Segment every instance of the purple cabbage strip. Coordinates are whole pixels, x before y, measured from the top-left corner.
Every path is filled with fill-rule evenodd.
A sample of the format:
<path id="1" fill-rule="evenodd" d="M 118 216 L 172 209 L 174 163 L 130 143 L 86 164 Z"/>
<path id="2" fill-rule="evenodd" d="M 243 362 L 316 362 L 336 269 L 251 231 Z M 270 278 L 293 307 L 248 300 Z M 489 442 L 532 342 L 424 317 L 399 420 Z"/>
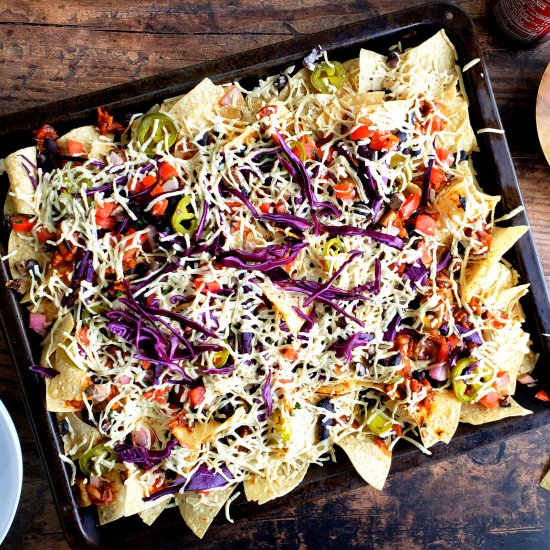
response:
<path id="1" fill-rule="evenodd" d="M 162 276 L 168 273 L 175 271 L 180 267 L 181 263 L 179 259 L 176 262 L 170 263 L 165 266 L 158 272 L 152 275 L 134 287 L 132 291 L 136 292 L 148 285 Z"/>
<path id="2" fill-rule="evenodd" d="M 320 292 L 318 291 L 322 289 L 323 284 L 314 281 L 287 279 L 288 280 L 273 281 L 276 285 L 285 290 L 293 291 L 309 295 Z M 369 297 L 356 292 L 333 287 L 328 288 L 322 293 L 317 294 L 317 300 L 322 301 L 322 299 L 347 301 L 362 300 L 368 300 Z"/>
<path id="3" fill-rule="evenodd" d="M 303 302 L 302 306 L 306 307 L 330 288 L 334 282 L 344 271 L 351 262 L 358 256 L 362 256 L 364 254 L 359 251 L 352 251 L 349 257 L 327 282 L 322 284 L 316 292 L 311 295 Z"/>
<path id="4" fill-rule="evenodd" d="M 353 360 L 352 353 L 353 350 L 358 347 L 363 347 L 369 343 L 375 336 L 371 334 L 362 332 L 357 332 L 347 339 L 344 340 L 340 339 L 329 347 L 329 350 L 335 351 L 337 356 L 340 357 L 345 356 L 348 363 Z"/>
<path id="5" fill-rule="evenodd" d="M 238 334 L 238 352 L 241 354 L 250 354 L 252 351 L 252 344 L 253 334 L 249 332 L 243 332 Z"/>
<path id="6" fill-rule="evenodd" d="M 149 469 L 156 465 L 163 460 L 169 457 L 174 447 L 179 444 L 177 440 L 171 440 L 163 450 L 150 450 L 141 445 L 135 446 L 127 444 L 119 444 L 114 446 L 114 450 L 116 453 L 119 460 L 130 463 L 134 463 L 145 469 Z"/>
<path id="7" fill-rule="evenodd" d="M 349 225 L 342 225 L 330 226 L 317 222 L 320 224 L 321 230 L 331 235 L 359 235 L 367 237 L 379 242 L 400 250 L 404 247 L 404 242 L 401 238 L 379 231 L 367 228 L 361 228 Z"/>
<path id="8" fill-rule="evenodd" d="M 419 259 L 413 264 L 407 268 L 402 277 L 403 280 L 409 280 L 412 285 L 416 283 L 424 287 L 428 279 L 429 270 Z"/>
<path id="9" fill-rule="evenodd" d="M 447 268 L 451 262 L 452 258 L 451 253 L 448 251 L 443 257 L 437 266 L 437 273 Z"/>
<path id="10" fill-rule="evenodd" d="M 188 483 L 185 488 L 185 491 L 207 490 L 219 487 L 222 487 L 228 484 L 228 479 L 233 479 L 233 476 L 226 466 L 222 467 L 223 475 L 217 471 L 208 469 L 207 464 L 201 464 Z"/>
<path id="11" fill-rule="evenodd" d="M 202 373 L 200 374 L 215 375 L 222 375 L 229 374 L 235 370 L 235 365 L 233 364 L 231 365 L 230 365 L 218 368 L 211 368 L 200 371 Z"/>
<path id="12" fill-rule="evenodd" d="M 149 496 L 142 499 L 145 502 L 153 501 L 158 499 L 166 495 L 178 493 L 185 483 L 186 482 L 185 478 L 177 478 L 170 487 L 165 488 L 158 491 Z"/>
<path id="13" fill-rule="evenodd" d="M 65 294 L 62 299 L 62 304 L 69 307 L 73 305 L 77 297 L 78 293 L 77 291 L 81 285 L 82 281 L 92 282 L 93 277 L 95 273 L 92 266 L 93 258 L 90 250 L 87 249 L 75 270 L 70 285 L 72 292 L 69 294 Z"/>
<path id="14" fill-rule="evenodd" d="M 60 374 L 60 372 L 53 368 L 45 367 L 39 364 L 35 365 L 31 365 L 29 368 L 30 371 L 43 376 L 50 379 Z"/>
<path id="15" fill-rule="evenodd" d="M 292 308 L 301 318 L 305 320 L 305 324 L 301 328 L 300 332 L 308 332 L 311 330 L 317 319 L 314 309 L 309 316 L 296 306 L 292 306 Z"/>
<path id="16" fill-rule="evenodd" d="M 306 243 L 296 243 L 291 245 L 269 245 L 261 250 L 256 252 L 248 252 L 241 249 L 235 249 L 227 251 L 222 251 L 218 256 L 217 261 L 224 266 L 240 269 L 262 271 L 268 271 L 276 267 L 285 265 L 295 259 L 302 248 L 309 245 Z M 258 262 L 251 265 L 246 262 Z"/>
<path id="17" fill-rule="evenodd" d="M 36 171 L 38 169 L 35 164 L 30 161 L 26 156 L 22 155 L 17 155 L 20 157 L 26 162 L 20 163 L 26 172 L 34 188 L 35 189 L 36 189 L 38 184 L 37 183 L 36 179 L 32 173 L 31 167 L 32 169 Z M 31 168 L 30 168 L 24 163 L 28 163 L 29 164 Z"/>
<path id="18" fill-rule="evenodd" d="M 434 158 L 430 158 L 429 160 L 423 176 L 422 191 L 421 197 L 420 206 L 425 206 L 428 204 L 429 196 L 431 175 L 433 170 Z"/>
<path id="19" fill-rule="evenodd" d="M 107 163 L 100 161 L 96 159 L 94 159 L 89 162 L 89 165 L 100 169 L 107 167 L 108 165 Z"/>
<path id="20" fill-rule="evenodd" d="M 470 334 L 466 334 L 472 330 L 456 323 L 456 327 L 462 336 L 463 334 L 463 339 L 473 344 L 478 345 L 483 345 L 483 340 L 481 336 L 477 330 L 476 330 Z"/>
<path id="21" fill-rule="evenodd" d="M 262 389 L 262 397 L 266 406 L 268 416 L 272 416 L 273 409 L 272 404 L 273 400 L 270 382 L 271 382 L 271 373 L 272 375 L 271 369 L 268 369 L 267 375 L 266 375 Z"/>
<path id="22" fill-rule="evenodd" d="M 366 285 L 359 286 L 354 289 L 354 292 L 361 292 L 368 291 L 375 295 L 379 293 L 381 288 L 381 262 L 377 257 L 374 262 L 375 272 L 374 281 L 364 284 Z"/>
<path id="23" fill-rule="evenodd" d="M 386 328 L 384 332 L 382 340 L 385 342 L 393 342 L 396 336 L 397 327 L 401 321 L 401 317 L 398 313 L 393 318 L 389 323 Z"/>
<path id="24" fill-rule="evenodd" d="M 330 211 L 335 216 L 339 218 L 341 214 L 338 208 L 333 203 L 319 201 L 315 196 L 309 175 L 305 166 L 302 162 L 292 151 L 285 141 L 281 134 L 276 129 L 275 132 L 282 149 L 289 159 L 290 163 L 279 154 L 279 159 L 291 176 L 297 182 L 300 187 L 302 192 L 306 197 L 312 208 L 324 208 Z M 293 170 L 289 171 L 290 166 Z"/>
<path id="25" fill-rule="evenodd" d="M 205 228 L 206 222 L 208 215 L 209 209 L 209 205 L 207 201 L 203 201 L 203 207 L 200 219 L 195 233 L 193 237 L 195 242 L 199 241 Z"/>

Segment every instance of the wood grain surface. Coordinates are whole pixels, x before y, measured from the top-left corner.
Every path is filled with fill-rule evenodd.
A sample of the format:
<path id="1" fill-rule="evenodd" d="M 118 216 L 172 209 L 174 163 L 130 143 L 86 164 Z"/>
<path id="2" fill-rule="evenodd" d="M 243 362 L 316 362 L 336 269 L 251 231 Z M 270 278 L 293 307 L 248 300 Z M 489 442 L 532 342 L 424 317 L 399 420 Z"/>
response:
<path id="1" fill-rule="evenodd" d="M 27 0 L 0 0 L 0 114 L 110 86 L 349 22 L 416 5 L 423 2 L 301 0 L 227 0 L 181 1 L 68 0 L 56 3 Z M 273 511 L 230 525 L 225 524 L 210 531 L 197 548 L 325 548 L 550 548 L 550 493 L 537 487 L 542 475 L 550 466 L 550 428 L 542 429 L 437 464 L 392 476 L 382 494 L 368 487 Z M 475 21 L 547 281 L 550 281 L 550 171 L 538 142 L 535 121 L 535 103 L 539 82 L 550 59 L 550 42 L 522 50 L 498 33 L 490 13 L 490 3 L 480 0 L 456 1 Z M 3 548 L 67 549 L 23 405 L 5 340 L 0 334 L 0 397 L 13 417 L 20 436 L 24 459 L 24 484 L 18 512 Z M 175 541 L 165 549 L 182 547 Z"/>

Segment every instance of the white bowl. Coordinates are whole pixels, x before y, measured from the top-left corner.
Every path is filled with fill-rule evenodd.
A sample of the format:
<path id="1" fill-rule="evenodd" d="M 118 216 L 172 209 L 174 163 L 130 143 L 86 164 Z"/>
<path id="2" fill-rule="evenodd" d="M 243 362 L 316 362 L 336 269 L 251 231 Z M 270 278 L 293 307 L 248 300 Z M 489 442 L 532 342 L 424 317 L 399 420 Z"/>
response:
<path id="1" fill-rule="evenodd" d="M 21 450 L 19 441 L 16 430 L 11 418 L 2 402 L 0 401 L 0 481 L 1 493 L 0 520 L 0 545 L 7 534 L 12 523 L 16 512 L 21 492 L 23 473 L 23 468 Z"/>

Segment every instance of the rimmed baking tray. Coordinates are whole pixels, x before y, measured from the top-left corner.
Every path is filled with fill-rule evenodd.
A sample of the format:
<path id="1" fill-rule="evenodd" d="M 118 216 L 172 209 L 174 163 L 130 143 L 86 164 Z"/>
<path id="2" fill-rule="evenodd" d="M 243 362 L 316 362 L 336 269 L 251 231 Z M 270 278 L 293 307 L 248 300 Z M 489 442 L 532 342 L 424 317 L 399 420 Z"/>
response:
<path id="1" fill-rule="evenodd" d="M 304 56 L 320 43 L 329 52 L 331 59 L 345 60 L 358 56 L 361 46 L 386 54 L 389 46 L 400 41 L 404 48 L 417 45 L 443 27 L 457 49 L 460 66 L 481 56 L 473 24 L 467 15 L 455 6 L 444 4 L 429 4 L 298 38 L 101 91 L 0 117 L 0 157 L 33 142 L 32 130 L 44 123 L 53 124 L 60 133 L 78 125 L 96 123 L 96 107 L 101 106 L 121 118 L 128 113 L 142 112 L 163 99 L 186 93 L 206 76 L 218 83 L 238 80 L 252 86 L 259 77 L 268 75 L 294 64 L 299 67 Z M 0 290 L 1 315 L 27 412 L 52 489 L 62 525 L 68 542 L 73 548 L 88 549 L 119 547 L 136 543 L 143 547 L 160 545 L 164 542 L 177 540 L 181 546 L 197 544 L 197 540 L 182 521 L 177 509 L 165 511 L 152 527 L 147 527 L 136 517 L 126 518 L 102 527 L 98 527 L 95 508 L 78 509 L 69 482 L 69 475 L 58 456 L 62 448 L 54 414 L 46 412 L 43 382 L 27 368 L 39 358 L 39 339 L 27 332 L 28 319 L 16 296 L 2 284 Z M 391 474 L 458 454 L 550 423 L 550 408 L 534 398 L 532 390 L 519 386 L 516 398 L 534 414 L 476 427 L 462 424 L 449 445 L 437 444 L 427 456 L 412 447 L 402 446 L 395 450 Z M 549 381 L 550 344 L 544 334 L 550 334 L 550 307 L 547 289 L 531 234 L 527 233 L 506 257 L 531 286 L 531 292 L 522 301 L 527 317 L 526 328 L 531 333 L 535 351 L 541 354 L 536 372 L 538 380 Z M 523 204 L 506 140 L 503 135 L 491 133 L 478 136 L 481 152 L 474 157 L 478 178 L 486 192 L 503 196 L 499 208 L 503 214 Z M 298 502 L 359 486 L 363 483 L 345 457 L 341 455 L 339 463 L 311 468 L 304 483 L 289 495 L 260 507 L 242 500 L 232 505 L 232 517 L 237 521 L 274 509 L 282 509 L 287 501 Z M 464 74 L 464 82 L 470 102 L 470 114 L 474 130 L 485 127 L 500 128 L 501 124 L 485 65 L 483 61 Z M 515 224 L 528 224 L 525 212 L 515 217 Z M 7 235 L 3 235 L 0 252 L 5 255 Z M 4 283 L 9 277 L 3 264 L 0 271 Z M 224 535 L 227 541 L 231 541 L 231 530 L 226 528 Z M 213 525 L 224 523 L 225 519 L 218 517 Z M 6 194 L 7 180 L 0 187 Z"/>

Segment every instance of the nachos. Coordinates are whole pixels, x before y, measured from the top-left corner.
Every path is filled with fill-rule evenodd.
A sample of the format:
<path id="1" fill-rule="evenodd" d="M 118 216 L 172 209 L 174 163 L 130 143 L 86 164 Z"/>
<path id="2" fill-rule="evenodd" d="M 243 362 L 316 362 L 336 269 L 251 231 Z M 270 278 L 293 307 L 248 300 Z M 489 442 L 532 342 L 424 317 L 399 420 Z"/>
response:
<path id="1" fill-rule="evenodd" d="M 391 465 L 392 451 L 403 439 L 427 454 L 433 445 L 449 443 L 460 422 L 478 424 L 531 413 L 513 400 L 517 376 L 532 371 L 535 362 L 519 299 L 529 290 L 503 256 L 528 228 L 495 226 L 494 213 L 499 197 L 485 194 L 476 179 L 470 155 L 478 149 L 454 47 L 442 30 L 419 47 L 383 55 L 362 49 L 358 58 L 340 64 L 320 48 L 307 57 L 306 67 L 265 78 L 251 91 L 236 83 L 218 85 L 206 79 L 184 96 L 167 100 L 122 124 L 100 108 L 97 126 L 82 126 L 61 137 L 48 125 L 36 131 L 36 144 L 11 154 L 4 161 L 10 184 L 4 219 L 11 227 L 7 257 L 13 278 L 9 285 L 20 293 L 30 312 L 30 327 L 44 337 L 40 364 L 31 367 L 45 377 L 47 409 L 57 414 L 67 464 L 82 506 L 96 506 L 101 525 L 136 513 L 149 525 L 167 508 L 177 506 L 188 525 L 200 538 L 242 482 L 245 497 L 260 504 L 288 493 L 304 479 L 310 465 L 335 460 L 335 447 L 343 449 L 362 478 L 381 490 Z"/>

